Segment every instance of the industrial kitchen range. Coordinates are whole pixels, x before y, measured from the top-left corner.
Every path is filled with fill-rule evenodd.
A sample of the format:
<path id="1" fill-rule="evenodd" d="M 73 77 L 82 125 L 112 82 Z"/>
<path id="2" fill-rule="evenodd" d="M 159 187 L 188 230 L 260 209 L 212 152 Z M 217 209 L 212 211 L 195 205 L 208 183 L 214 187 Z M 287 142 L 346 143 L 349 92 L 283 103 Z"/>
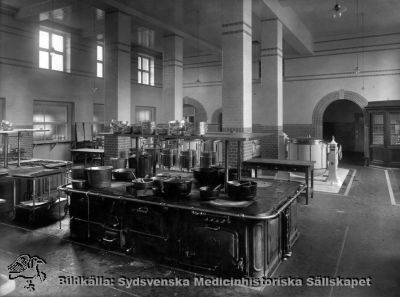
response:
<path id="1" fill-rule="evenodd" d="M 73 166 L 71 170 L 72 182 L 59 187 L 60 191 L 66 193 L 70 200 L 70 231 L 72 240 L 98 243 L 111 250 L 148 257 L 166 264 L 200 273 L 227 276 L 249 276 L 253 277 L 270 276 L 282 260 L 291 255 L 293 246 L 299 235 L 297 228 L 298 197 L 305 192 L 306 185 L 295 182 L 253 178 L 243 170 L 240 159 L 235 160 L 235 169 L 229 166 L 228 148 L 233 144 L 239 155 L 244 142 L 262 138 L 266 134 L 235 133 L 209 133 L 199 136 L 180 136 L 164 135 L 153 136 L 149 151 L 140 142 L 143 136 L 136 136 L 136 145 L 128 158 L 111 158 L 108 166 L 89 167 Z M 188 140 L 189 149 L 179 145 L 176 152 L 169 143 L 178 139 Z M 223 142 L 222 151 L 215 150 L 215 142 Z M 199 145 L 190 142 L 200 141 Z"/>

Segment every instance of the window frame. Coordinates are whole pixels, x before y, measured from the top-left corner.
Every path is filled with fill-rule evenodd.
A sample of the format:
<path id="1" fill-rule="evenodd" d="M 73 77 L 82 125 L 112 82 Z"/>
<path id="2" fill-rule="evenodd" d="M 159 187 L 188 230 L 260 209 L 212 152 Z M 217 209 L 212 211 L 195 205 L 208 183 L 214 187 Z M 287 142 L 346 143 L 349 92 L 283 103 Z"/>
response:
<path id="1" fill-rule="evenodd" d="M 96 45 L 96 77 L 99 78 L 104 78 L 104 55 L 105 51 L 104 48 L 104 44 L 99 42 Z M 102 51 L 102 59 L 99 59 L 98 51 L 98 47 L 101 47 Z M 98 75 L 98 68 L 99 64 L 101 64 L 102 70 L 101 76 Z"/>
<path id="2" fill-rule="evenodd" d="M 40 69 L 50 70 L 55 71 L 62 72 L 66 72 L 67 66 L 67 41 L 68 37 L 67 33 L 54 30 L 47 28 L 41 28 L 43 27 L 39 28 L 39 36 L 40 36 L 41 31 L 45 32 L 49 34 L 49 39 L 48 44 L 49 48 L 44 48 L 40 46 L 40 37 L 39 37 L 38 48 L 38 64 Z M 55 35 L 60 36 L 63 38 L 63 42 L 62 46 L 63 50 L 62 52 L 55 50 L 55 49 L 52 45 L 52 36 Z M 59 55 L 63 56 L 62 57 L 63 64 L 62 66 L 62 70 L 54 69 L 53 70 L 52 63 L 52 54 Z M 40 64 L 40 53 L 43 52 L 47 53 L 48 64 L 48 68 L 41 67 Z"/>
<path id="3" fill-rule="evenodd" d="M 150 111 L 151 116 L 150 121 L 155 121 L 156 117 L 156 108 L 151 106 L 136 106 L 135 109 L 135 121 L 138 122 L 139 122 L 138 117 L 138 112 L 143 111 Z"/>
<path id="4" fill-rule="evenodd" d="M 33 143 L 42 143 L 71 142 L 72 140 L 72 129 L 73 117 L 74 105 L 72 102 L 54 101 L 38 100 L 34 100 L 33 105 L 33 128 L 36 125 L 43 125 L 44 129 L 47 129 L 45 125 L 53 125 L 56 127 L 56 132 L 57 138 L 47 139 L 46 133 L 49 131 L 44 131 L 41 137 L 39 135 L 42 133 L 39 131 L 34 134 L 38 136 L 36 138 L 40 138 L 42 139 L 34 139 Z M 35 108 L 41 106 L 46 107 L 48 106 L 65 107 L 67 115 L 66 121 L 47 121 L 46 123 L 46 118 L 43 112 L 43 121 L 35 121 L 34 116 L 35 118 Z M 57 132 L 57 127 L 60 125 L 65 125 L 66 129 L 66 133 L 62 139 Z"/>
<path id="5" fill-rule="evenodd" d="M 155 70 L 155 65 L 154 67 L 155 60 L 156 59 L 152 56 L 140 53 L 138 55 L 138 68 L 137 66 L 138 72 L 138 84 L 140 84 L 150 86 L 154 86 Z M 148 70 L 144 69 L 143 68 L 143 59 L 147 59 L 148 61 Z M 148 74 L 148 83 L 144 83 L 143 80 L 143 74 Z"/>

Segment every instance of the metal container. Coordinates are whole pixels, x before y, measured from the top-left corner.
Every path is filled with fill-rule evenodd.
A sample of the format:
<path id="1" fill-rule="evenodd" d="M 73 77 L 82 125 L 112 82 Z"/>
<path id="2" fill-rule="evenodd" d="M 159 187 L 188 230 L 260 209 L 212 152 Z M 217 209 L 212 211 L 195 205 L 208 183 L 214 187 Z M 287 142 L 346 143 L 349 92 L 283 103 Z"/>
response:
<path id="1" fill-rule="evenodd" d="M 82 165 L 71 166 L 71 178 L 77 180 L 87 180 L 87 173 L 85 167 Z"/>
<path id="2" fill-rule="evenodd" d="M 218 188 L 214 188 L 209 186 L 204 186 L 206 187 L 200 187 L 199 191 L 201 200 L 206 200 L 204 201 L 213 200 L 219 197 L 219 186 Z"/>
<path id="3" fill-rule="evenodd" d="M 199 186 L 214 186 L 225 183 L 224 182 L 224 169 L 221 170 L 217 168 L 194 168 L 193 171 L 193 176 L 196 182 Z"/>
<path id="4" fill-rule="evenodd" d="M 71 179 L 72 188 L 75 189 L 85 189 L 86 187 L 86 180 L 80 179 L 73 179 L 72 181 Z"/>
<path id="5" fill-rule="evenodd" d="M 327 167 L 327 147 L 326 143 L 322 140 L 310 137 L 304 137 L 300 138 L 293 138 L 289 140 L 288 160 L 315 161 L 314 168 L 317 172 L 322 169 L 322 173 Z"/>
<path id="6" fill-rule="evenodd" d="M 257 190 L 257 183 L 253 181 L 240 180 L 237 180 L 233 181 L 229 181 L 227 185 L 227 193 L 230 199 L 233 200 L 238 201 L 249 200 L 253 200 L 256 198 Z"/>
<path id="7" fill-rule="evenodd" d="M 144 153 L 139 156 L 139 165 L 137 171 L 136 176 L 142 178 L 146 176 L 147 175 L 151 175 L 153 172 L 152 156 L 150 154 Z"/>
<path id="8" fill-rule="evenodd" d="M 215 165 L 217 156 L 215 151 L 205 151 L 201 153 L 200 160 L 200 167 L 203 168 L 208 168 L 213 165 Z"/>
<path id="9" fill-rule="evenodd" d="M 196 164 L 196 151 L 194 150 L 185 150 L 187 151 L 182 151 L 179 159 L 180 161 L 180 167 L 189 170 L 195 166 Z"/>
<path id="10" fill-rule="evenodd" d="M 208 130 L 208 126 L 207 122 L 197 122 L 196 125 L 195 134 L 198 135 L 204 135 L 206 134 Z"/>
<path id="11" fill-rule="evenodd" d="M 133 154 L 129 156 L 128 159 L 128 168 L 136 170 L 137 165 L 136 156 L 137 155 Z"/>
<path id="12" fill-rule="evenodd" d="M 136 170 L 129 168 L 121 168 L 119 169 L 115 169 L 112 171 L 114 179 L 122 181 L 130 181 L 136 178 L 134 174 L 134 171 Z"/>
<path id="13" fill-rule="evenodd" d="M 126 168 L 127 160 L 126 158 L 110 158 L 111 164 L 114 169 L 125 168 Z"/>
<path id="14" fill-rule="evenodd" d="M 191 191 L 192 184 L 192 180 L 191 179 L 187 179 L 181 178 L 180 176 L 178 177 L 173 177 L 169 179 L 164 180 L 163 183 L 163 189 L 164 193 L 167 198 L 183 198 L 189 195 Z"/>
<path id="15" fill-rule="evenodd" d="M 101 188 L 110 187 L 111 185 L 112 172 L 113 168 L 112 166 L 99 166 L 95 167 L 91 167 L 87 168 L 88 182 L 89 186 L 96 188 Z"/>
<path id="16" fill-rule="evenodd" d="M 132 181 L 132 185 L 136 190 L 140 190 L 151 189 L 153 185 L 153 179 L 151 178 L 139 178 Z"/>

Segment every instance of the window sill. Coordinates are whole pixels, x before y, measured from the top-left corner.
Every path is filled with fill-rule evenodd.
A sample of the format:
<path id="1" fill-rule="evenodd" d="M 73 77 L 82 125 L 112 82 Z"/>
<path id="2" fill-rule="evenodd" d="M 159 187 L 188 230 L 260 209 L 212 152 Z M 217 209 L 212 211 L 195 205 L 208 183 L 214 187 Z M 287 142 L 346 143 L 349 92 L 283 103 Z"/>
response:
<path id="1" fill-rule="evenodd" d="M 34 146 L 35 145 L 39 145 L 54 144 L 52 145 L 59 143 L 72 143 L 72 141 L 70 140 L 58 140 L 60 141 L 56 140 L 54 141 L 52 140 L 46 140 L 42 141 L 33 141 Z"/>

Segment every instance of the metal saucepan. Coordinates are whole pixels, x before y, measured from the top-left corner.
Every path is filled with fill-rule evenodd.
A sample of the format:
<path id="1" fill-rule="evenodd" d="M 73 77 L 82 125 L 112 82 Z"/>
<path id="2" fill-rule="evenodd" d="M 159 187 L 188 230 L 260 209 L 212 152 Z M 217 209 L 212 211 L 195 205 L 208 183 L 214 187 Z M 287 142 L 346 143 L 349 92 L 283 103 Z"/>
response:
<path id="1" fill-rule="evenodd" d="M 163 181 L 163 191 L 166 197 L 169 198 L 183 198 L 190 194 L 192 185 L 192 180 L 179 177 L 174 177 L 167 179 Z"/>
<path id="2" fill-rule="evenodd" d="M 151 189 L 153 186 L 153 179 L 149 178 L 139 178 L 132 181 L 132 185 L 136 190 L 140 190 Z"/>
<path id="3" fill-rule="evenodd" d="M 218 186 L 214 188 L 209 186 L 202 187 L 201 186 L 199 190 L 200 194 L 200 198 L 203 200 L 213 200 L 219 197 L 219 190 L 221 185 L 218 185 Z"/>
<path id="4" fill-rule="evenodd" d="M 257 190 L 257 183 L 253 181 L 241 180 L 236 180 L 232 181 L 227 182 L 227 193 L 230 199 L 233 200 L 239 201 L 246 200 L 253 200 L 256 198 Z"/>

